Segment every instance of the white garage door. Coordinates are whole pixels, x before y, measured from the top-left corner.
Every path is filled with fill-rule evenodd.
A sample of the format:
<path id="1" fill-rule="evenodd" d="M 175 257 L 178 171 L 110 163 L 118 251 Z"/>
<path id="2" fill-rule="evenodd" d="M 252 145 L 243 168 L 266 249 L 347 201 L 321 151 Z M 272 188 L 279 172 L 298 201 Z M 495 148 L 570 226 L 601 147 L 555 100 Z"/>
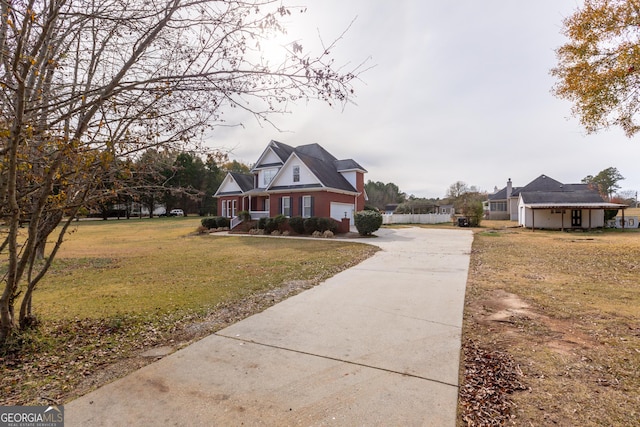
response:
<path id="1" fill-rule="evenodd" d="M 331 202 L 330 207 L 330 213 L 331 217 L 339 221 L 343 218 L 345 218 L 345 211 L 346 213 L 346 217 L 350 219 L 350 225 L 354 225 L 354 217 L 353 219 L 354 211 L 354 205 L 352 204 L 339 203 L 335 202 Z"/>

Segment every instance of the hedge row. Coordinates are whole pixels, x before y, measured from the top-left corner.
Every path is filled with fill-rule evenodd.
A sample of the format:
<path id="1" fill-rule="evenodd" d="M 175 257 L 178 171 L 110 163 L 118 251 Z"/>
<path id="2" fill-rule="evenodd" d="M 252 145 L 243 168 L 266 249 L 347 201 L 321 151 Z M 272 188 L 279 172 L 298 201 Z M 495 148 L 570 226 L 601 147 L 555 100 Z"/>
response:
<path id="1" fill-rule="evenodd" d="M 282 215 L 271 218 L 261 218 L 258 222 L 257 228 L 263 230 L 266 234 L 270 234 L 274 231 L 285 231 L 289 227 L 294 233 L 303 235 L 305 234 L 312 235 L 315 231 L 322 233 L 329 231 L 336 233 L 338 229 L 338 222 L 332 218 L 318 217 L 303 218 L 299 216 L 288 218 Z"/>
<path id="2" fill-rule="evenodd" d="M 211 229 L 222 228 L 226 228 L 230 226 L 230 219 L 223 217 L 205 217 L 201 221 L 202 226 Z"/>

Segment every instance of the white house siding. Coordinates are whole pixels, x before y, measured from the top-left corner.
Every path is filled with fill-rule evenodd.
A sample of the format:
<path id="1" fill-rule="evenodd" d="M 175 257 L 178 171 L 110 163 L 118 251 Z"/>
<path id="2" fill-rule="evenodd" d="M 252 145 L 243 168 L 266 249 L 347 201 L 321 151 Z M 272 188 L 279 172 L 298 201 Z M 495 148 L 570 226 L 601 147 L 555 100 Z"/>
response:
<path id="1" fill-rule="evenodd" d="M 262 159 L 260 159 L 260 164 L 255 166 L 258 168 L 262 166 L 260 165 L 267 164 L 277 164 L 282 163 L 282 160 L 270 149 L 265 152 L 265 153 Z"/>
<path id="2" fill-rule="evenodd" d="M 345 211 L 347 216 L 350 220 L 350 224 L 353 225 L 354 223 L 354 204 L 349 204 L 334 202 L 330 202 L 330 214 L 331 218 L 341 221 L 341 219 L 345 218 Z"/>
<path id="3" fill-rule="evenodd" d="M 301 160 L 294 154 L 287 161 L 283 166 L 278 174 L 271 184 L 271 187 L 278 186 L 284 186 L 307 185 L 319 184 L 318 180 Z M 293 170 L 296 165 L 300 168 L 299 182 L 294 182 L 293 177 Z"/>
<path id="4" fill-rule="evenodd" d="M 340 172 L 344 177 L 354 188 L 354 189 L 357 188 L 357 172 L 355 171 L 348 171 L 344 172 Z"/>
<path id="5" fill-rule="evenodd" d="M 560 213 L 558 209 L 537 209 L 533 210 L 529 208 L 524 207 L 524 220 L 520 219 L 519 223 L 523 226 L 529 228 L 563 229 L 572 228 L 572 220 L 571 216 L 572 209 L 564 209 L 564 214 Z M 582 219 L 581 228 L 585 229 L 590 228 L 598 228 L 604 226 L 604 209 L 581 209 L 582 213 Z"/>
<path id="6" fill-rule="evenodd" d="M 225 193 L 242 192 L 241 188 L 240 187 L 237 183 L 232 177 L 231 175 L 227 175 L 224 181 L 221 185 L 218 190 L 218 193 Z"/>

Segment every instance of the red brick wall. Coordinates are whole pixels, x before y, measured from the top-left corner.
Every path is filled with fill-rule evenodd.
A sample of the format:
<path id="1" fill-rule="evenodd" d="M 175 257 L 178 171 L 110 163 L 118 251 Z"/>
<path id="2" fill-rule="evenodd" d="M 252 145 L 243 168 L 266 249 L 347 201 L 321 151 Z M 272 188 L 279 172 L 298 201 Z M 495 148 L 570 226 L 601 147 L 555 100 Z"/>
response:
<path id="1" fill-rule="evenodd" d="M 270 216 L 273 217 L 277 215 L 281 212 L 281 198 L 284 196 L 291 196 L 291 216 L 302 216 L 302 212 L 300 212 L 299 203 L 298 199 L 303 196 L 311 195 L 313 198 L 313 216 L 320 217 L 330 217 L 330 202 L 336 202 L 353 204 L 355 197 L 352 195 L 341 194 L 324 191 L 301 193 L 284 193 L 271 195 L 270 202 Z M 363 201 L 360 210 L 365 206 Z"/>
<path id="2" fill-rule="evenodd" d="M 233 200 L 236 200 L 236 215 L 243 210 L 242 203 L 242 196 L 223 196 L 225 197 L 220 197 L 218 198 L 217 207 L 217 215 L 220 216 L 227 216 L 226 212 L 222 212 L 223 204 L 223 200 L 228 202 L 226 203 L 228 203 Z"/>

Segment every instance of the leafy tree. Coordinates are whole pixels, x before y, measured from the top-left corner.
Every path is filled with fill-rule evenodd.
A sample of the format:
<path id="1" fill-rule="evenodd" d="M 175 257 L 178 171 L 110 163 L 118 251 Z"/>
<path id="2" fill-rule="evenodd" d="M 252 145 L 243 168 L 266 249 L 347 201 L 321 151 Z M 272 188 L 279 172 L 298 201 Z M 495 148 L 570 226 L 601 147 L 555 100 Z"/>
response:
<path id="1" fill-rule="evenodd" d="M 483 202 L 487 199 L 487 194 L 478 190 L 476 186 L 469 186 L 465 183 L 461 181 L 458 181 L 451 185 L 447 191 L 447 196 L 448 202 L 454 205 L 455 211 L 467 217 L 471 220 L 472 225 L 476 226 L 480 225 L 482 219 L 484 214 Z"/>
<path id="2" fill-rule="evenodd" d="M 618 184 L 619 181 L 624 180 L 624 178 L 615 167 L 610 167 L 601 171 L 595 176 L 590 175 L 582 179 L 583 184 L 584 183 L 590 184 L 593 188 L 597 189 L 601 196 L 607 200 L 610 200 L 613 195 L 620 187 Z"/>
<path id="3" fill-rule="evenodd" d="M 238 160 L 232 160 L 234 161 L 224 163 L 221 168 L 223 171 L 228 172 L 234 172 L 247 174 L 250 173 L 251 167 L 243 163 L 236 161 Z"/>
<path id="4" fill-rule="evenodd" d="M 385 206 L 389 204 L 399 204 L 405 201 L 406 197 L 405 193 L 401 192 L 398 186 L 393 183 L 384 183 L 379 181 L 375 182 L 369 180 L 365 185 L 365 190 L 368 197 L 368 205 L 384 211 Z"/>
<path id="5" fill-rule="evenodd" d="M 2 236 L 2 291 L 0 295 L 0 344 L 19 326 L 30 324 L 33 290 L 48 270 L 76 213 L 83 207 L 101 204 L 128 193 L 127 187 L 136 181 L 130 159 L 149 149 L 190 151 L 206 129 L 221 123 L 224 108 L 241 108 L 268 122 L 273 112 L 285 112 L 289 102 L 317 98 L 330 104 L 347 102 L 353 95 L 352 82 L 360 71 L 338 68 L 328 56 L 334 45 L 330 44 L 316 57 L 307 54 L 297 42 L 288 46 L 281 62 L 268 61 L 260 51 L 260 42 L 285 29 L 281 21 L 293 12 L 274 0 L 196 2 L 131 0 L 125 4 L 112 0 L 43 0 L 35 2 L 0 2 L 0 214 L 7 225 Z M 49 239 L 54 243 L 47 260 L 37 260 L 36 247 Z M 19 228 L 24 219 L 30 221 L 27 230 Z"/>
<path id="6" fill-rule="evenodd" d="M 446 197 L 449 199 L 456 199 L 469 191 L 470 191 L 468 186 L 465 182 L 461 181 L 456 181 L 455 183 L 451 184 L 447 190 Z"/>
<path id="7" fill-rule="evenodd" d="M 640 128 L 637 123 L 640 99 L 637 94 L 640 87 L 640 8 L 636 0 L 585 0 L 583 7 L 564 20 L 564 33 L 570 40 L 557 50 L 558 65 L 550 73 L 559 79 L 554 88 L 555 95 L 573 102 L 573 112 L 590 134 L 604 127 L 620 126 L 629 138 L 637 133 Z"/>

